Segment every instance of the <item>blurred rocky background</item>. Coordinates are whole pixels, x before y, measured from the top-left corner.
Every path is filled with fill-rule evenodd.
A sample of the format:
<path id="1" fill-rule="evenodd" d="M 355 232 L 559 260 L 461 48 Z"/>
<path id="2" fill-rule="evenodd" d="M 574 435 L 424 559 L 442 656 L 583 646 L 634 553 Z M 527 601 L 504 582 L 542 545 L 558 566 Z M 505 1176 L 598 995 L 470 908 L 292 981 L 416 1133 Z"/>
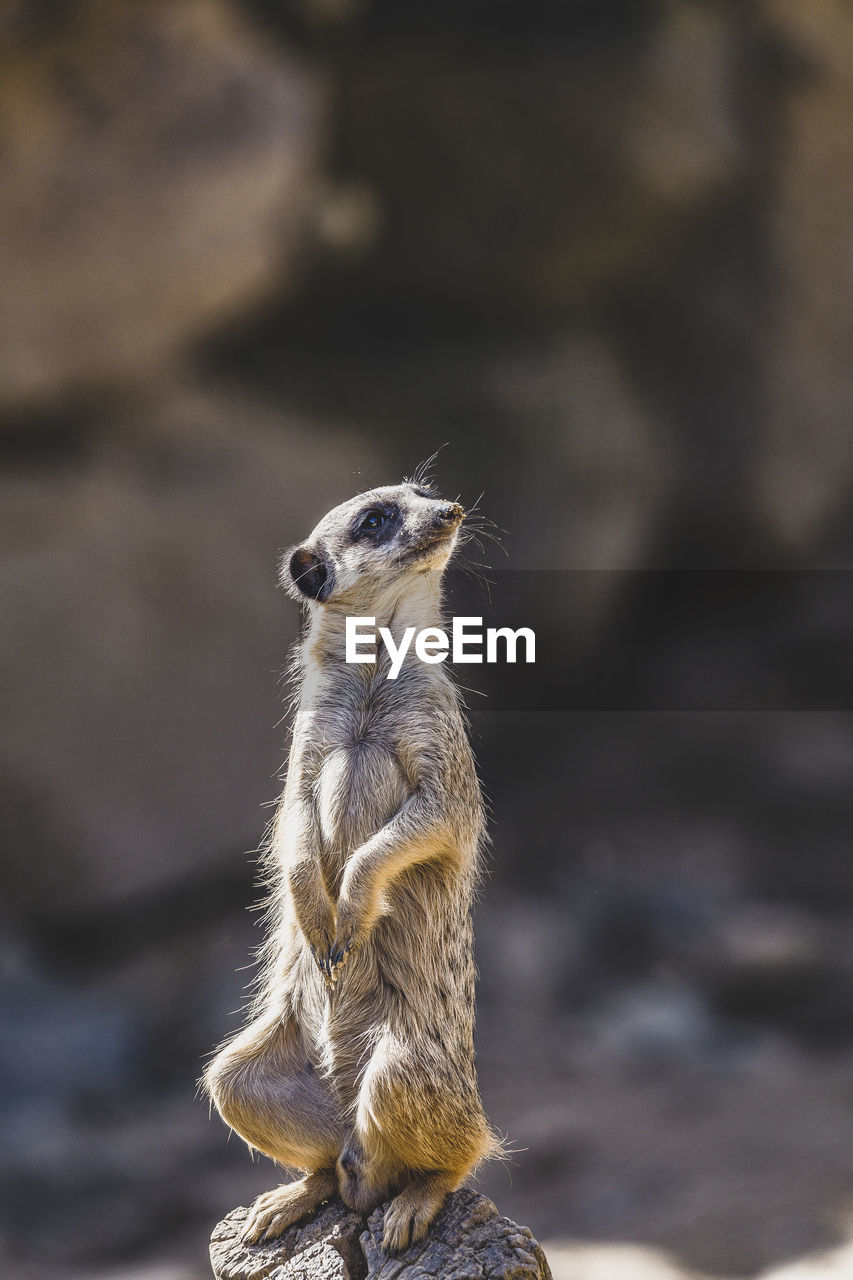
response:
<path id="1" fill-rule="evenodd" d="M 466 668 L 473 733 L 493 811 L 493 868 L 478 911 L 480 1069 L 487 1110 L 517 1151 L 510 1165 L 484 1172 L 481 1186 L 546 1244 L 556 1278 L 853 1274 L 853 787 L 853 504 L 853 8 L 844 0 L 5 0 L 0 9 L 0 325 L 2 988 L 0 995 L 0 1266 L 14 1280 L 202 1280 L 212 1224 L 275 1181 L 194 1097 L 203 1056 L 237 1026 L 258 926 L 254 864 L 286 751 L 282 673 L 300 618 L 275 585 L 278 554 L 357 488 L 395 480 L 440 446 L 439 484 L 501 525 L 503 546 L 465 549 L 472 574 L 452 589 L 467 611 L 542 630 L 535 672 Z"/>

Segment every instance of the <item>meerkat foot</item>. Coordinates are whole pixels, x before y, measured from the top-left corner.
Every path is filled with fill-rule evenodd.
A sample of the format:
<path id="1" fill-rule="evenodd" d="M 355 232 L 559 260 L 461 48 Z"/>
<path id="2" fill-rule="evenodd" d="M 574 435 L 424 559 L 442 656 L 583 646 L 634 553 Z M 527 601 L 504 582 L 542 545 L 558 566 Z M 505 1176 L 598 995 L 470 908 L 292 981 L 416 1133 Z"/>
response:
<path id="1" fill-rule="evenodd" d="M 334 1169 L 325 1169 L 310 1174 L 297 1181 L 279 1186 L 257 1198 L 250 1209 L 242 1235 L 242 1242 L 252 1244 L 274 1239 L 279 1236 L 289 1227 L 316 1209 L 322 1201 L 333 1195 L 338 1188 Z"/>
<path id="2" fill-rule="evenodd" d="M 406 1187 L 391 1201 L 384 1215 L 383 1247 L 386 1252 L 396 1253 L 423 1239 L 442 1206 L 451 1187 L 446 1176 L 436 1174 L 417 1178 Z"/>

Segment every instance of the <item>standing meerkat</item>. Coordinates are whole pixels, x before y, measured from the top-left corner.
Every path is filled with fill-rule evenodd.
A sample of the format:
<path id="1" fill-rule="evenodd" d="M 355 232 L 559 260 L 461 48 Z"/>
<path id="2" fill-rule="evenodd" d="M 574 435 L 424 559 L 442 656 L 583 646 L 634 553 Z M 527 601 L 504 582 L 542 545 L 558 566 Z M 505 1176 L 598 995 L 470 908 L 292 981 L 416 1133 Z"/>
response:
<path id="1" fill-rule="evenodd" d="M 275 818 L 268 855 L 272 885 L 270 925 L 252 1023 L 221 1048 L 204 1073 L 204 1085 L 224 1120 L 252 1147 L 304 1175 L 259 1197 L 250 1210 L 243 1237 L 248 1243 L 273 1238 L 336 1192 L 351 1207 L 365 1214 L 390 1198 L 384 1220 L 383 1247 L 395 1252 L 424 1236 L 446 1197 L 480 1160 L 500 1149 L 482 1111 L 474 1065 L 474 980 L 471 911 L 484 837 L 483 803 L 457 691 L 443 664 L 427 664 L 408 651 L 397 679 L 388 679 L 388 652 L 378 651 L 376 665 L 345 662 L 346 616 L 373 617 L 399 644 L 405 628 L 442 627 L 441 580 L 466 512 L 418 483 L 370 489 L 337 507 L 285 559 L 281 574 L 291 594 L 306 599 L 309 617 L 299 653 L 296 711 L 284 793 Z"/>

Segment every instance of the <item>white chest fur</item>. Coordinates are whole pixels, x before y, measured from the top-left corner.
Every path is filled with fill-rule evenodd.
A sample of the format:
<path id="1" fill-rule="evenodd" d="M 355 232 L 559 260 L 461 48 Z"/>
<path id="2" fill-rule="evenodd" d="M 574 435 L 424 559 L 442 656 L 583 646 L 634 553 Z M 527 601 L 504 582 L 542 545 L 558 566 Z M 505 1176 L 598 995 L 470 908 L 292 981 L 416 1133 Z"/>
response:
<path id="1" fill-rule="evenodd" d="M 411 790 L 395 755 L 388 750 L 366 740 L 347 747 L 336 747 L 326 754 L 318 775 L 315 792 L 320 828 L 325 847 L 333 852 L 348 852 L 360 845 L 390 820 L 409 796 Z"/>

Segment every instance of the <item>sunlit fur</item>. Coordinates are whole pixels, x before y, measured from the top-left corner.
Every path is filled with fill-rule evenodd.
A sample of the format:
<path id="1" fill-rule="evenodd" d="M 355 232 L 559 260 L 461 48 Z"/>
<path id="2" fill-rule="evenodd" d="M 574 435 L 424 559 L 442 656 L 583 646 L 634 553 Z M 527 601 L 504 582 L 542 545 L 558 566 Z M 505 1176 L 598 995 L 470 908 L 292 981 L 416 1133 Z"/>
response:
<path id="1" fill-rule="evenodd" d="M 205 1086 L 224 1120 L 253 1147 L 305 1176 L 261 1196 L 250 1212 L 244 1237 L 250 1242 L 275 1236 L 337 1190 L 348 1205 L 365 1213 L 387 1200 L 384 1235 L 385 1248 L 395 1251 L 424 1236 L 448 1191 L 455 1189 L 479 1160 L 498 1149 L 479 1102 L 473 1051 L 474 972 L 470 913 L 483 839 L 483 807 L 459 698 L 445 665 L 425 665 L 410 651 L 396 680 L 387 680 L 389 660 L 384 646 L 377 646 L 377 665 L 345 664 L 345 616 L 372 616 L 399 641 L 405 627 L 443 626 L 440 578 L 454 546 L 463 511 L 411 483 L 368 491 L 332 510 L 298 550 L 303 566 L 322 556 L 331 590 L 323 603 L 307 599 L 307 623 L 295 672 L 295 720 L 285 789 L 275 820 L 268 856 L 272 888 L 269 929 L 253 1022 L 220 1050 L 205 1072 Z M 400 512 L 393 538 L 352 540 L 353 522 L 378 502 Z M 297 593 L 287 553 L 282 574 L 289 591 Z"/>

